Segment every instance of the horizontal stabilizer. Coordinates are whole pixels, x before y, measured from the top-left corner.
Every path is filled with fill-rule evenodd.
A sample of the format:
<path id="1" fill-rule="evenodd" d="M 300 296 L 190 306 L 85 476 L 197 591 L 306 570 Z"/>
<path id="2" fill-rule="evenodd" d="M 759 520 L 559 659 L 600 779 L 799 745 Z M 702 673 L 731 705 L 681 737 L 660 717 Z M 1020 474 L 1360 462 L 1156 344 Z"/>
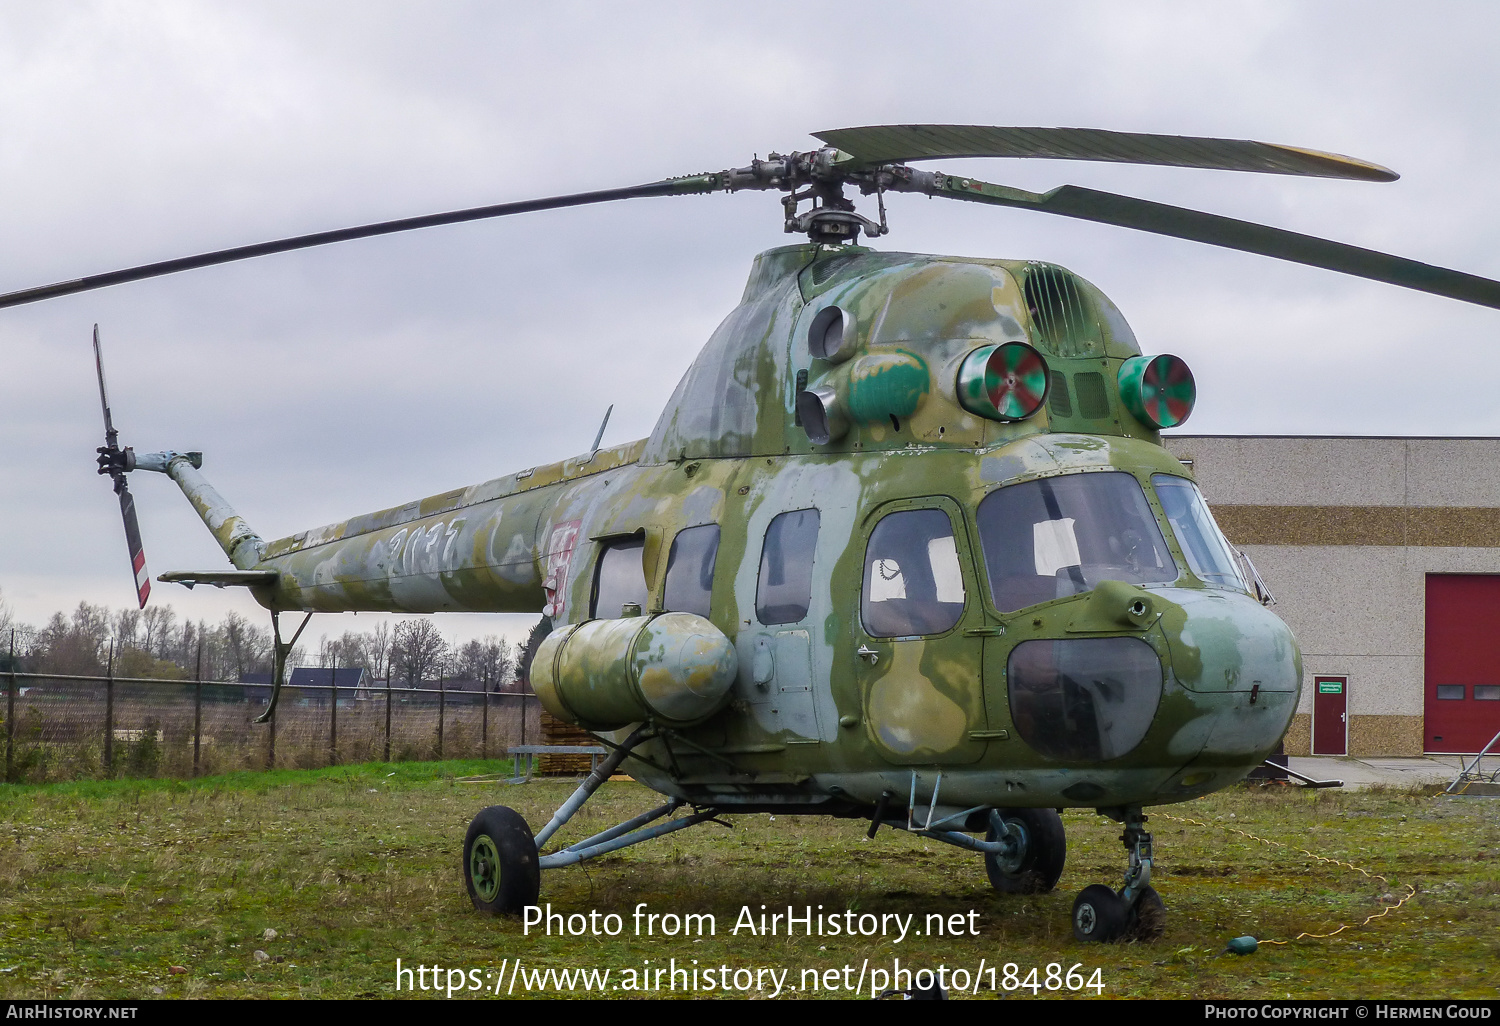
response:
<path id="1" fill-rule="evenodd" d="M 157 579 L 162 582 L 183 584 L 190 589 L 199 584 L 205 584 L 220 588 L 235 586 L 253 587 L 274 585 L 279 575 L 277 571 L 269 570 L 223 570 L 219 571 L 177 571 L 161 574 Z"/>

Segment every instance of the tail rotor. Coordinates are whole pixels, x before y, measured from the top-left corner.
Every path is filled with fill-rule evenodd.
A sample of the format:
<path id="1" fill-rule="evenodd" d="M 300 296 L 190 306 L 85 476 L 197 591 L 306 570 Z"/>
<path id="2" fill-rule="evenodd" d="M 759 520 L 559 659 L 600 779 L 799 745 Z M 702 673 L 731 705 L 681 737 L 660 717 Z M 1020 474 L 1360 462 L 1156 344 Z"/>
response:
<path id="1" fill-rule="evenodd" d="M 126 474 L 135 468 L 135 455 L 131 447 L 120 449 L 118 445 L 118 433 L 113 425 L 104 376 L 99 328 L 96 323 L 93 333 L 93 343 L 105 431 L 105 445 L 98 448 L 98 473 L 110 477 L 119 499 L 134 580 L 140 608 L 145 608 L 150 592 L 150 579 L 147 571 L 134 500 L 128 488 Z"/>

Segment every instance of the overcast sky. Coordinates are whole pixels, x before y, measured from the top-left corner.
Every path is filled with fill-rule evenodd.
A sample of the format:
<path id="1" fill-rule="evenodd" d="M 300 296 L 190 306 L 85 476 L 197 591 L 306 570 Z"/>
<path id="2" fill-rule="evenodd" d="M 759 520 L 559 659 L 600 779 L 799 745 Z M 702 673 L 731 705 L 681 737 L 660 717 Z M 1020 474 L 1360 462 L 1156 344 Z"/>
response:
<path id="1" fill-rule="evenodd" d="M 1495 170 L 1500 164 L 1500 4 L 1338 3 L 661 3 L 84 3 L 2 0 L 0 13 L 0 292 L 236 244 L 394 217 L 638 182 L 743 164 L 755 153 L 812 147 L 811 130 L 912 122 L 1086 127 L 1258 139 L 1349 153 L 1397 169 L 1403 179 L 1389 185 L 1052 161 L 931 164 L 1034 190 L 1070 182 L 1229 214 L 1500 278 Z M 136 450 L 203 449 L 207 477 L 266 539 L 582 452 L 612 402 L 606 445 L 645 436 L 700 345 L 737 300 L 753 253 L 786 242 L 774 194 L 651 199 L 443 228 L 259 259 L 0 312 L 0 596 L 32 623 L 84 599 L 120 607 L 134 600 L 117 504 L 92 462 L 102 431 L 89 344 L 91 325 L 101 323 L 116 427 Z M 1179 354 L 1195 369 L 1201 398 L 1189 429 L 1205 433 L 1500 434 L 1500 313 L 1326 272 L 1068 219 L 896 196 L 884 249 L 1059 261 L 1105 289 L 1128 316 L 1146 351 Z M 151 572 L 227 566 L 216 545 L 167 478 L 132 477 Z M 263 613 L 243 594 L 156 584 L 153 597 L 194 618 Z M 438 625 L 458 637 L 520 632 L 535 618 L 449 614 Z M 372 616 L 315 618 L 310 637 L 373 626 Z"/>

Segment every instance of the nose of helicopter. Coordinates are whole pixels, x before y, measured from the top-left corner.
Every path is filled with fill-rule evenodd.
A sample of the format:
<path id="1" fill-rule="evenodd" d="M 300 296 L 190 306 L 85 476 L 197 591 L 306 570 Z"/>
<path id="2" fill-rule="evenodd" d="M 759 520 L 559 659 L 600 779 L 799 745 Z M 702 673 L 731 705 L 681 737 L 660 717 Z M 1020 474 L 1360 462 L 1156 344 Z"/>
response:
<path id="1" fill-rule="evenodd" d="M 1301 678 L 1301 656 L 1296 640 L 1284 622 L 1248 595 L 1230 591 L 1171 588 L 1154 592 L 1163 609 L 1160 624 L 1170 655 L 1167 692 L 1157 718 L 1176 722 L 1167 744 L 1169 755 L 1187 761 L 1186 780 L 1195 774 L 1241 767 L 1246 773 L 1273 751 L 1281 739 L 1296 708 Z"/>

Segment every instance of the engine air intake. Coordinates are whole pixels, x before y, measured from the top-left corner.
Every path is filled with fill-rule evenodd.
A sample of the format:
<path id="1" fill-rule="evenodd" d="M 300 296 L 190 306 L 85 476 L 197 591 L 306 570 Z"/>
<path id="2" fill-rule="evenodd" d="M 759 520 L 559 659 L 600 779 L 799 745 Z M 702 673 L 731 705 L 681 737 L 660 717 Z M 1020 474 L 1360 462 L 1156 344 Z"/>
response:
<path id="1" fill-rule="evenodd" d="M 1126 407 L 1141 422 L 1158 429 L 1180 426 L 1191 414 L 1196 398 L 1196 387 L 1192 373 L 1183 360 L 1170 354 L 1153 357 L 1138 356 L 1128 359 L 1121 366 L 1118 377 L 1121 396 Z"/>
<path id="2" fill-rule="evenodd" d="M 960 365 L 956 392 L 963 408 L 976 415 L 999 421 L 1018 421 L 1030 417 L 1042 407 L 1048 390 L 1049 373 L 1046 361 L 1033 347 L 1023 342 L 1013 341 L 997 345 L 983 346 L 970 353 Z"/>

